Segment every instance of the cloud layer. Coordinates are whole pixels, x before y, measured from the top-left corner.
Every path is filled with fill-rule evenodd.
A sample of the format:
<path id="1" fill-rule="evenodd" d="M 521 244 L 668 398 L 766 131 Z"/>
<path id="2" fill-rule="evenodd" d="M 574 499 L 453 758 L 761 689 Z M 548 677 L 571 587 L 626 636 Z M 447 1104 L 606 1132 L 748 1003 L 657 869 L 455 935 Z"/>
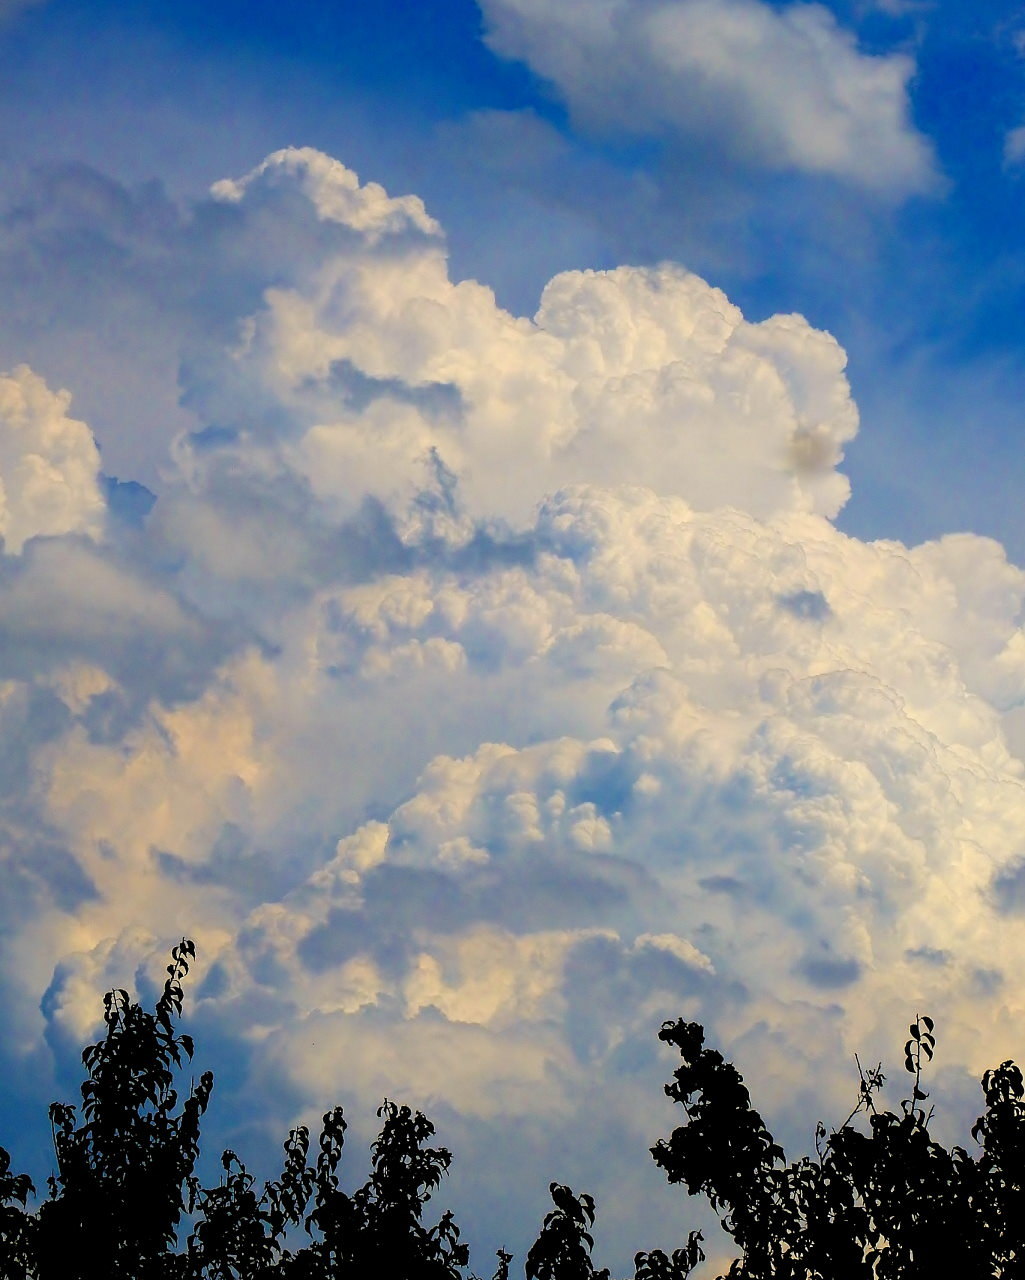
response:
<path id="1" fill-rule="evenodd" d="M 907 89 L 915 64 L 906 54 L 871 55 L 860 52 L 855 39 L 823 5 L 802 3 L 776 7 L 759 0 L 613 0 L 564 3 L 553 0 L 479 0 L 488 25 L 488 42 L 497 53 L 521 60 L 557 88 L 581 126 L 618 135 L 653 136 L 723 149 L 740 165 L 831 176 L 869 189 L 901 195 L 930 188 L 935 178 L 930 148 L 911 121 Z"/>
<path id="2" fill-rule="evenodd" d="M 852 1088 L 845 1053 L 890 1054 L 914 1011 L 933 1012 L 953 1085 L 1022 1049 L 1006 1026 L 1019 1015 L 1017 918 L 1025 907 L 1020 709 L 1025 702 L 1025 576 L 994 542 L 963 533 L 917 547 L 845 538 L 831 522 L 849 492 L 838 466 L 858 424 L 837 342 L 794 315 L 749 324 L 721 292 L 678 267 L 566 273 L 549 283 L 533 320 L 504 313 L 484 285 L 448 279 L 443 234 L 416 197 L 393 198 L 318 152 L 289 149 L 214 191 L 191 222 L 196 251 L 263 285 L 218 343 L 197 337 L 181 356 L 181 398 L 195 425 L 173 443 L 151 512 L 99 484 L 96 445 L 66 399 L 24 368 L 0 380 L 0 472 L 8 502 L 0 571 L 2 764 L 6 998 L 16 1056 L 49 1051 L 60 1066 L 94 1028 L 100 988 L 152 980 L 176 934 L 195 936 L 203 959 L 196 1016 L 233 1085 L 229 1125 L 255 1105 L 273 1131 L 340 1098 L 366 1117 L 384 1093 L 426 1106 L 442 1118 L 458 1156 L 453 1188 L 491 1246 L 528 1240 L 551 1176 L 609 1196 L 609 1261 L 673 1240 L 645 1151 L 673 1117 L 654 1110 L 666 1070 L 653 1038 L 663 1016 L 695 1016 L 739 1061 L 771 1115 L 805 1137 L 809 1111 L 840 1120 Z"/>

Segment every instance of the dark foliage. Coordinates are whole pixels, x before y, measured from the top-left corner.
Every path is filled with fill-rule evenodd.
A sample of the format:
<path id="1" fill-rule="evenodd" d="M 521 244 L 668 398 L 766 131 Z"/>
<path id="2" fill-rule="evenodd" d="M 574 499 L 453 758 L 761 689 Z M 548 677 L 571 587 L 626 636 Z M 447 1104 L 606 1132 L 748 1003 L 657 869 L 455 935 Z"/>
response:
<path id="1" fill-rule="evenodd" d="M 463 1280 L 469 1252 L 449 1211 L 427 1226 L 423 1211 L 452 1162 L 447 1149 L 429 1145 L 435 1129 L 423 1114 L 385 1100 L 367 1182 L 349 1194 L 339 1178 L 346 1124 L 340 1107 L 325 1114 L 315 1156 L 305 1126 L 288 1134 L 280 1176 L 259 1186 L 234 1151 L 223 1152 L 218 1184 L 205 1188 L 196 1175 L 200 1121 L 214 1086 L 208 1071 L 180 1102 L 175 1075 L 193 1056 L 192 1040 L 175 1029 L 194 944 L 184 939 L 172 954 L 162 995 L 150 1014 L 118 989 L 104 997 L 105 1036 L 82 1053 L 87 1074 L 80 1109 L 59 1103 L 50 1108 L 56 1166 L 38 1213 L 28 1207 L 35 1190 L 27 1176 L 11 1174 L 9 1154 L 0 1147 L 0 1280 L 402 1280 Z M 686 1110 L 686 1122 L 651 1150 L 669 1181 L 707 1198 L 740 1254 L 727 1273 L 731 1280 L 914 1280 L 950 1276 L 962 1280 L 1025 1280 L 1025 1083 L 1017 1066 L 1008 1061 L 982 1078 L 985 1111 L 972 1129 L 976 1154 L 933 1142 L 921 1073 L 935 1046 L 932 1020 L 921 1016 L 911 1023 L 904 1064 L 914 1081 L 897 1114 L 877 1107 L 882 1069 L 862 1070 L 857 1105 L 838 1130 L 816 1129 L 816 1155 L 789 1163 L 754 1108 L 739 1072 L 716 1051 L 705 1047 L 702 1026 L 681 1021 L 664 1025 L 659 1035 L 682 1059 L 665 1093 Z M 527 1280 L 610 1280 L 592 1261 L 595 1201 L 552 1182 L 552 1206 L 524 1262 Z M 670 1255 L 658 1250 L 636 1254 L 634 1280 L 686 1280 L 703 1259 L 700 1232 Z M 512 1255 L 500 1249 L 495 1280 L 508 1280 Z"/>
<path id="2" fill-rule="evenodd" d="M 691 1194 L 705 1194 L 742 1253 L 728 1273 L 737 1280 L 911 1280 L 948 1276 L 963 1280 L 1025 1277 L 1025 1113 L 1022 1074 L 1010 1061 L 983 1077 L 986 1112 L 972 1130 L 982 1149 L 974 1159 L 960 1146 L 949 1151 L 931 1139 L 921 1080 L 923 1061 L 933 1057 L 933 1020 L 921 1016 L 910 1026 L 904 1065 L 915 1081 L 898 1114 L 877 1109 L 875 1096 L 885 1080 L 879 1067 L 862 1075 L 858 1105 L 841 1127 L 828 1135 L 820 1124 L 816 1134 L 817 1159 L 804 1158 L 789 1165 L 753 1107 L 739 1072 L 716 1051 L 703 1048 L 703 1028 L 683 1021 L 664 1025 L 659 1037 L 679 1050 L 683 1062 L 665 1092 L 687 1110 L 688 1122 L 651 1150 L 671 1183 L 683 1183 Z M 851 1123 L 859 1113 L 867 1115 L 868 1133 Z"/>
<path id="3" fill-rule="evenodd" d="M 198 1155 L 199 1121 L 209 1099 L 214 1077 L 206 1072 L 179 1110 L 173 1070 L 193 1055 L 192 1038 L 174 1031 L 174 1019 L 182 1010 L 182 984 L 194 946 L 185 940 L 173 951 L 163 992 L 152 1015 L 130 1001 L 125 990 L 110 991 L 104 998 L 105 1039 L 85 1049 L 82 1060 L 89 1074 L 81 1089 L 81 1124 L 73 1106 L 55 1103 L 50 1108 L 57 1172 L 49 1180 L 50 1198 L 40 1207 L 37 1238 L 39 1280 L 88 1280 L 92 1277 L 132 1276 L 133 1280 L 149 1280 L 176 1274 L 170 1252 L 176 1242 L 177 1227 L 195 1192 L 193 1169 Z"/>

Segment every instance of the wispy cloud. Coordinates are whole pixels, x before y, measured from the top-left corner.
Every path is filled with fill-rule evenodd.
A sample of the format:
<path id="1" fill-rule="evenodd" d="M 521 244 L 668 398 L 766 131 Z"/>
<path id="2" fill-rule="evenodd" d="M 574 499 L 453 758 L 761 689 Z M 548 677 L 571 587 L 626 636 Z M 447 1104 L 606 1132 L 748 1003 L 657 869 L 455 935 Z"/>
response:
<path id="1" fill-rule="evenodd" d="M 1004 142 L 1004 162 L 1007 167 L 1018 167 L 1025 159 L 1025 126 L 1019 126 L 1007 132 Z"/>
<path id="2" fill-rule="evenodd" d="M 522 60 L 556 88 L 583 127 L 621 135 L 649 135 L 714 150 L 741 166 L 827 175 L 877 192 L 903 195 L 932 188 L 937 178 L 931 147 L 911 121 L 908 88 L 915 64 L 905 53 L 866 54 L 826 7 L 808 4 L 775 7 L 758 0 L 688 0 L 672 5 L 659 0 L 614 0 L 601 4 L 567 4 L 544 0 L 480 0 L 493 50 Z"/>

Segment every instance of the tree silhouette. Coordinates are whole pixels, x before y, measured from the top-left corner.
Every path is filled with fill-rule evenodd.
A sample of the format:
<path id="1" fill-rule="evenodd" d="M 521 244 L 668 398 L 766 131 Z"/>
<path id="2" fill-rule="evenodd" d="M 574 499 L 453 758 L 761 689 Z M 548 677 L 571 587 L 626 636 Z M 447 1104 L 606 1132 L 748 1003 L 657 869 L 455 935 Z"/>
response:
<path id="1" fill-rule="evenodd" d="M 26 1210 L 28 1196 L 36 1191 L 27 1175 L 14 1175 L 10 1173 L 10 1154 L 0 1147 L 0 1275 L 11 1280 L 23 1280 L 36 1275 L 35 1262 L 37 1254 L 37 1222 Z"/>
<path id="2" fill-rule="evenodd" d="M 198 1154 L 199 1122 L 213 1089 L 213 1075 L 205 1072 L 179 1111 L 173 1071 L 194 1054 L 191 1037 L 174 1032 L 174 1019 L 182 1010 L 182 981 L 196 952 L 192 943 L 184 939 L 173 951 L 164 987 L 153 1014 L 130 1001 L 126 990 L 110 991 L 104 998 L 105 1039 L 85 1049 L 82 1058 L 89 1075 L 82 1086 L 81 1125 L 73 1106 L 55 1103 L 50 1108 L 57 1172 L 49 1180 L 50 1198 L 40 1207 L 37 1250 L 39 1280 L 90 1280 L 94 1277 L 130 1276 L 135 1280 L 155 1280 L 176 1273 L 170 1253 L 182 1214 L 195 1195 L 194 1167 Z"/>
<path id="3" fill-rule="evenodd" d="M 659 1038 L 677 1047 L 683 1061 L 665 1092 L 687 1110 L 687 1122 L 651 1150 L 671 1183 L 683 1183 L 691 1194 L 705 1194 L 742 1253 L 728 1273 L 737 1280 L 915 1280 L 945 1275 L 964 1280 L 1025 1277 L 1025 1113 L 1021 1072 L 1008 1061 L 982 1079 L 987 1110 L 972 1130 L 982 1149 L 974 1160 L 961 1146 L 948 1151 L 930 1137 L 921 1081 L 923 1060 L 933 1057 L 933 1020 L 917 1017 L 905 1047 L 905 1066 L 915 1081 L 898 1114 L 879 1110 L 874 1099 L 884 1080 L 880 1067 L 862 1075 L 858 1103 L 845 1123 L 828 1135 L 820 1124 L 816 1132 L 817 1159 L 805 1157 L 789 1165 L 753 1107 L 740 1075 L 717 1051 L 703 1048 L 704 1031 L 697 1023 L 665 1023 Z M 869 1133 L 852 1125 L 859 1113 L 867 1114 Z"/>
<path id="4" fill-rule="evenodd" d="M 179 1108 L 174 1072 L 193 1057 L 193 1039 L 174 1028 L 182 1012 L 183 984 L 195 946 L 185 938 L 173 949 L 163 991 L 152 1014 L 130 1000 L 126 990 L 110 991 L 104 998 L 105 1037 L 84 1050 L 81 1121 L 74 1106 L 56 1103 L 50 1108 L 56 1170 L 48 1181 L 49 1194 L 36 1217 L 26 1207 L 34 1188 L 26 1175 L 11 1175 L 8 1151 L 0 1147 L 0 1278 L 8 1280 L 316 1280 L 337 1276 L 393 1275 L 411 1280 L 456 1280 L 468 1263 L 468 1251 L 450 1212 L 432 1226 L 423 1225 L 424 1208 L 452 1161 L 448 1149 L 426 1145 L 436 1130 L 426 1116 L 386 1100 L 378 1112 L 384 1123 L 371 1152 L 371 1178 L 350 1196 L 340 1189 L 338 1171 L 346 1124 L 340 1107 L 324 1115 L 316 1164 L 309 1164 L 309 1130 L 297 1126 L 285 1141 L 282 1174 L 257 1190 L 255 1178 L 232 1150 L 221 1155 L 222 1176 L 216 1186 L 202 1187 L 196 1175 L 200 1119 L 210 1100 L 214 1076 L 206 1071 Z M 288 1232 L 302 1227 L 309 1243 L 294 1251 L 286 1246 Z M 183 1214 L 193 1218 L 192 1231 L 183 1243 L 178 1239 Z M 510 1256 L 499 1251 L 499 1278 L 507 1276 Z"/>
<path id="5" fill-rule="evenodd" d="M 288 1134 L 280 1175 L 261 1186 L 234 1152 L 224 1151 L 217 1185 L 204 1187 L 197 1176 L 200 1120 L 210 1100 L 214 1077 L 206 1071 L 180 1104 L 174 1076 L 194 1055 L 190 1037 L 175 1030 L 194 946 L 185 938 L 172 952 L 164 989 L 151 1014 L 118 989 L 104 997 L 105 1036 L 82 1053 L 86 1073 L 80 1109 L 56 1102 L 50 1109 L 56 1167 L 37 1213 L 28 1206 L 35 1190 L 27 1176 L 11 1174 L 9 1154 L 0 1147 L 0 1280 L 370 1280 L 468 1280 L 469 1252 L 449 1211 L 427 1226 L 424 1209 L 452 1163 L 449 1150 L 429 1145 L 436 1132 L 426 1116 L 385 1099 L 368 1181 L 348 1194 L 339 1177 L 346 1127 L 341 1107 L 325 1113 L 315 1158 L 303 1125 Z M 814 1154 L 789 1163 L 755 1109 L 739 1071 L 705 1043 L 703 1027 L 683 1020 L 664 1024 L 659 1035 L 682 1059 L 665 1093 L 685 1110 L 686 1121 L 651 1149 L 669 1181 L 707 1198 L 739 1252 L 727 1275 L 737 1280 L 1025 1280 L 1025 1081 L 1010 1060 L 983 1075 L 984 1112 L 972 1129 L 976 1154 L 933 1141 L 922 1076 L 935 1044 L 932 1019 L 916 1016 L 904 1052 L 912 1089 L 896 1113 L 879 1109 L 882 1069 L 862 1070 L 856 1105 L 838 1129 L 816 1128 Z M 610 1280 L 592 1261 L 595 1202 L 554 1181 L 549 1187 L 553 1205 L 523 1263 L 527 1280 Z M 703 1260 L 700 1232 L 692 1232 L 675 1252 L 638 1252 L 634 1280 L 686 1280 Z M 495 1280 L 509 1280 L 512 1255 L 500 1249 Z"/>

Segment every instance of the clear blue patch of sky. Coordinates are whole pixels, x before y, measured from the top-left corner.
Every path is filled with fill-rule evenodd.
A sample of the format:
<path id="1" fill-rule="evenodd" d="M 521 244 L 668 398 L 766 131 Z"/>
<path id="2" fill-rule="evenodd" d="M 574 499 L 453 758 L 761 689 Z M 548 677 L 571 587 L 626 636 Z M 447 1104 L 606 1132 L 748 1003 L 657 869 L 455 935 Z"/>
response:
<path id="1" fill-rule="evenodd" d="M 172 6 L 152 0 L 51 0 L 47 7 L 26 13 L 16 24 L 25 40 L 47 39 L 60 24 L 96 41 L 118 32 L 130 38 L 148 29 L 171 39 L 183 57 L 200 54 L 207 61 L 300 64 L 321 82 L 372 91 L 388 101 L 396 112 L 415 110 L 439 119 L 478 104 L 506 107 L 517 105 L 528 95 L 533 78 L 525 68 L 493 58 L 481 41 L 481 15 L 474 0 L 432 0 L 427 4 L 404 0 L 381 0 L 377 3 L 338 3 L 334 0 L 294 0 L 289 4 L 250 3 L 245 0 L 177 0 Z"/>

